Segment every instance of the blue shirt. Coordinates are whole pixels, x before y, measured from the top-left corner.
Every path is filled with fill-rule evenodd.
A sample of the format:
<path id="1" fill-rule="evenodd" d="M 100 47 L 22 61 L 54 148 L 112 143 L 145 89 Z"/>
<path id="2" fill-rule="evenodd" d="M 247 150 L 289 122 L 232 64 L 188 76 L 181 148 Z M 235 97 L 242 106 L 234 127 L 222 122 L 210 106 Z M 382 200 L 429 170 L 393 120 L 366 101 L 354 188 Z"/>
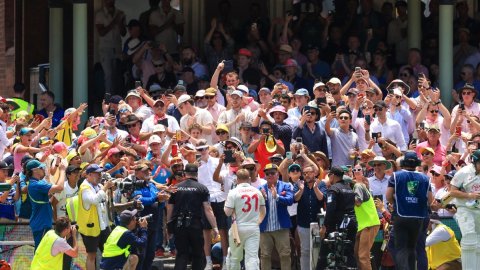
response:
<path id="1" fill-rule="evenodd" d="M 56 108 L 54 112 L 53 111 L 52 124 L 52 128 L 54 128 L 58 126 L 64 116 L 64 110 L 57 104 L 56 103 Z M 46 110 L 44 109 L 41 110 L 36 113 L 39 114 L 45 117 L 45 118 L 49 117 L 49 116 Z"/>
<path id="2" fill-rule="evenodd" d="M 327 157 L 329 154 L 327 143 L 327 136 L 325 130 L 321 128 L 317 121 L 315 124 L 315 129 L 313 133 L 311 132 L 306 123 L 303 128 L 297 127 L 294 131 L 293 138 L 302 137 L 303 143 L 309 150 L 311 152 L 322 151 Z"/>
<path id="3" fill-rule="evenodd" d="M 309 228 L 311 222 L 318 222 L 317 214 L 319 213 L 324 204 L 324 200 L 318 200 L 316 196 L 314 188 L 309 188 L 307 184 L 305 183 L 303 194 L 298 202 L 297 211 L 297 222 L 298 226 L 305 228 Z M 322 192 L 325 199 L 326 197 L 327 189 L 326 184 L 322 181 L 319 186 L 316 187 Z M 293 193 L 296 194 L 299 190 L 298 184 L 296 182 L 293 188 Z"/>
<path id="4" fill-rule="evenodd" d="M 28 186 L 28 194 L 31 200 L 32 208 L 32 212 L 30 220 L 30 226 L 33 231 L 40 231 L 44 229 L 52 229 L 53 213 L 52 208 L 49 199 L 48 193 L 52 185 L 43 179 L 39 180 L 30 177 L 30 182 Z"/>
<path id="5" fill-rule="evenodd" d="M 113 177 L 118 174 L 123 175 L 124 169 L 123 167 L 111 173 L 110 175 Z M 107 171 L 115 167 L 116 166 L 109 162 L 107 163 L 106 163 L 104 167 L 106 171 Z"/>
<path id="6" fill-rule="evenodd" d="M 158 170 L 160 170 L 156 177 L 153 178 L 154 181 L 161 184 L 166 184 L 168 177 L 170 177 L 171 173 L 167 168 L 163 167 L 162 167 Z M 145 159 L 150 161 L 151 159 L 152 161 L 153 156 L 151 151 L 150 150 L 147 154 Z M 152 176 L 155 176 L 156 173 L 158 168 L 158 165 L 154 165 L 154 167 L 152 171 Z"/>

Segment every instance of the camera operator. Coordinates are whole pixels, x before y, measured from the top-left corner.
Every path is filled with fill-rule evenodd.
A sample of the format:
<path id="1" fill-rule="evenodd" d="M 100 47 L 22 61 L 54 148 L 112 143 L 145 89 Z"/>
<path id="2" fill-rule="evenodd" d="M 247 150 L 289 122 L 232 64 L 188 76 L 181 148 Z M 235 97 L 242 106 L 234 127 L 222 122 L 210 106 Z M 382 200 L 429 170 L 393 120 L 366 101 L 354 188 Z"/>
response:
<path id="1" fill-rule="evenodd" d="M 130 253 L 131 247 L 136 248 L 145 248 L 147 243 L 147 230 L 148 222 L 146 218 L 142 218 L 138 220 L 139 229 L 135 233 L 137 226 L 137 220 L 136 218 L 137 210 L 123 210 L 120 215 L 120 225 L 113 230 L 109 236 L 105 244 L 100 265 L 102 269 L 106 270 L 113 269 L 135 270 L 139 260 L 138 255 Z"/>
<path id="2" fill-rule="evenodd" d="M 105 203 L 107 198 L 106 191 L 113 186 L 113 182 L 110 180 L 105 182 L 103 186 L 100 184 L 101 178 L 101 173 L 105 170 L 96 164 L 91 164 L 86 169 L 86 178 L 80 186 L 78 196 L 78 211 L 77 218 L 78 230 L 82 237 L 87 253 L 86 270 L 95 270 L 95 264 L 97 249 L 103 250 L 103 246 L 110 232 L 110 228 L 108 226 L 108 220 Z"/>
<path id="3" fill-rule="evenodd" d="M 331 233 L 334 232 L 339 232 L 346 233 L 346 240 L 350 241 L 350 243 L 343 243 L 344 247 L 342 256 L 347 256 L 346 267 L 356 267 L 356 261 L 354 257 L 354 248 L 357 229 L 357 223 L 354 210 L 355 200 L 355 194 L 350 186 L 351 185 L 344 180 L 344 170 L 339 167 L 333 167 L 328 174 L 328 176 L 332 185 L 327 193 L 327 205 L 325 219 L 320 231 L 321 238 L 323 239 Z M 337 252 L 322 244 L 322 247 L 320 251 L 320 260 L 317 266 L 317 270 L 327 268 L 327 256 L 332 252 Z M 347 215 L 347 219 L 345 221 L 345 215 Z M 340 265 L 336 265 L 337 269 Z"/>
<path id="4" fill-rule="evenodd" d="M 155 255 L 157 232 L 157 226 L 162 226 L 162 224 L 158 224 L 158 217 L 159 213 L 158 208 L 158 204 L 164 201 L 168 198 L 168 194 L 164 192 L 160 192 L 155 186 L 154 184 L 149 182 L 151 177 L 151 163 L 147 161 L 138 163 L 135 169 L 136 184 L 134 184 L 135 191 L 133 192 L 133 196 L 136 200 L 140 200 L 145 208 L 141 212 L 142 216 L 152 215 L 152 221 L 148 225 L 148 241 L 140 261 L 139 264 L 144 269 L 150 269 Z M 143 186 L 141 188 L 138 181 L 145 181 Z"/>
<path id="5" fill-rule="evenodd" d="M 36 251 L 32 261 L 31 268 L 32 270 L 41 269 L 61 270 L 63 266 L 63 253 L 75 258 L 78 256 L 78 252 L 76 227 L 71 225 L 70 220 L 66 217 L 62 217 L 56 220 L 56 221 L 54 230 L 48 231 L 43 237 Z M 66 239 L 70 236 L 73 238 L 73 247 L 68 244 Z"/>
<path id="6" fill-rule="evenodd" d="M 213 229 L 215 239 L 219 234 L 215 217 L 209 199 L 209 190 L 203 185 L 198 182 L 198 166 L 194 164 L 187 164 L 185 167 L 185 180 L 177 185 L 177 192 L 172 194 L 167 205 L 167 224 L 169 232 L 174 234 L 177 251 L 175 262 L 175 270 L 181 270 L 186 269 L 188 261 L 190 257 L 190 250 L 192 253 L 192 270 L 203 270 L 206 265 L 206 260 L 203 248 L 204 242 L 203 236 L 202 211 L 208 220 Z"/>

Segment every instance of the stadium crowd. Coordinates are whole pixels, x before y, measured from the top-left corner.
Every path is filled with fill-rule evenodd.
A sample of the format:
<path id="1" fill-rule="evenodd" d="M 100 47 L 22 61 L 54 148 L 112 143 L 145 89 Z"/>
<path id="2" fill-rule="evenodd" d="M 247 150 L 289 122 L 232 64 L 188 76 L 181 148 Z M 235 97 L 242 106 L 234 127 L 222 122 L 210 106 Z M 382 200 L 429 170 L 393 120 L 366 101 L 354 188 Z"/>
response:
<path id="1" fill-rule="evenodd" d="M 72 258 L 78 256 L 77 238 L 83 241 L 87 252 L 86 269 L 151 269 L 155 257 L 176 257 L 175 269 L 184 269 L 191 260 L 192 269 L 348 269 L 480 269 L 480 104 L 475 100 L 480 90 L 479 22 L 468 16 L 468 4 L 462 0 L 456 4 L 454 63 L 455 86 L 451 92 L 454 105 L 447 108 L 441 99 L 438 83 L 438 1 L 429 1 L 431 15 L 422 21 L 424 51 L 407 47 L 407 5 L 405 1 L 385 2 L 379 12 L 373 9 L 372 0 L 348 0 L 334 12 L 325 15 L 317 1 L 300 1 L 284 18 L 268 19 L 259 4 L 251 4 L 247 18 L 242 21 L 235 17 L 229 1 L 219 1 L 219 16 L 212 19 L 200 53 L 197 47 L 179 44 L 184 22 L 181 12 L 172 8 L 169 1 L 150 0 L 151 8 L 126 24 L 124 12 L 116 8 L 114 0 L 104 0 L 104 6 L 95 16 L 106 93 L 99 114 L 91 116 L 94 104 L 83 104 L 64 110 L 51 91 L 41 93 L 38 111 L 24 99 L 25 88 L 22 83 L 15 84 L 13 97 L 0 99 L 0 186 L 8 189 L 0 193 L 0 222 L 29 221 L 36 251 L 30 269 L 71 269 Z M 312 254 L 310 243 L 314 223 L 322 240 L 319 254 Z M 81 124 L 81 115 L 91 107 L 89 120 Z M 122 46 L 121 36 L 127 37 Z"/>

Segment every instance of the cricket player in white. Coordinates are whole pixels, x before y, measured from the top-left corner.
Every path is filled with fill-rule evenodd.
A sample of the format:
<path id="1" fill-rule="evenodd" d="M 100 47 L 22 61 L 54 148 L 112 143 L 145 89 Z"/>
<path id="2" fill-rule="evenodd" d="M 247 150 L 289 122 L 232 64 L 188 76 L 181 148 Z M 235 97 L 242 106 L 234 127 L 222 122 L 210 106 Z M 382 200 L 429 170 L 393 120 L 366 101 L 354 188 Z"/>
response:
<path id="1" fill-rule="evenodd" d="M 240 244 L 235 243 L 234 237 L 236 233 L 233 225 L 229 232 L 229 253 L 227 263 L 227 269 L 232 270 L 239 270 L 241 261 L 243 256 L 243 250 L 245 250 L 245 270 L 259 270 L 259 259 L 258 255 L 260 236 L 259 226 L 266 214 L 265 201 L 260 191 L 254 187 L 250 185 L 250 177 L 247 169 L 241 169 L 237 171 L 237 186 L 229 192 L 225 203 L 224 210 L 227 216 L 233 216 L 236 220 L 238 231 L 238 235 L 240 239 Z"/>
<path id="2" fill-rule="evenodd" d="M 480 180 L 480 150 L 477 150 L 471 155 L 472 163 L 462 168 L 456 173 L 451 182 L 451 190 L 450 195 L 458 200 L 456 204 L 458 208 L 456 215 L 455 215 L 462 234 L 461 248 L 462 258 L 462 269 L 468 270 L 471 269 L 480 269 Z"/>

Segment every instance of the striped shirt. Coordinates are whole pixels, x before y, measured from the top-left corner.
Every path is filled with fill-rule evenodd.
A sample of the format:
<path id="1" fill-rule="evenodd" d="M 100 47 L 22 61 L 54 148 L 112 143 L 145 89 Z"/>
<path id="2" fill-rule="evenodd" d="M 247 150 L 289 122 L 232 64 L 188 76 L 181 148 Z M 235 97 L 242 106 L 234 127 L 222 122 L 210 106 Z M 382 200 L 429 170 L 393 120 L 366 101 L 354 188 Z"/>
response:
<path id="1" fill-rule="evenodd" d="M 268 219 L 267 221 L 266 232 L 270 232 L 277 231 L 282 229 L 278 219 L 277 206 L 277 201 L 274 199 L 270 190 L 266 190 L 267 194 L 267 200 L 269 208 Z"/>

